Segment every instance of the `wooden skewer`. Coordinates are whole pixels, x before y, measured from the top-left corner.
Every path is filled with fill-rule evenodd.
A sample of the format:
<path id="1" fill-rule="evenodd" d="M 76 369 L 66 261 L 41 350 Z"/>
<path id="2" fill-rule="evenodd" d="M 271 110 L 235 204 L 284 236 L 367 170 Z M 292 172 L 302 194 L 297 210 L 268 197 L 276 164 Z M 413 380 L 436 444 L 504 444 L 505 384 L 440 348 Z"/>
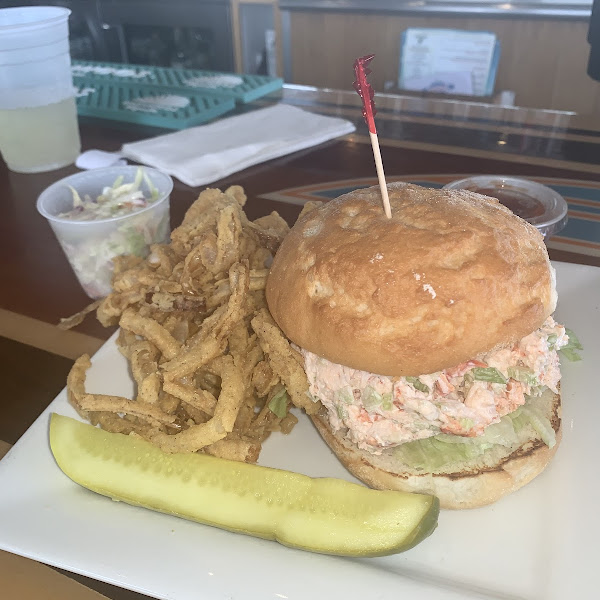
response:
<path id="1" fill-rule="evenodd" d="M 384 211 L 387 218 L 392 219 L 391 210 L 378 139 L 376 129 L 374 117 L 375 113 L 374 96 L 374 92 L 367 80 L 367 76 L 371 71 L 366 67 L 375 56 L 372 54 L 356 59 L 354 63 L 355 79 L 353 86 L 361 98 L 363 106 L 363 115 L 369 131 L 382 198 Z"/>
<path id="2" fill-rule="evenodd" d="M 377 174 L 382 197 L 385 215 L 389 220 L 392 217 L 390 204 L 386 181 L 383 166 L 377 134 L 375 133 L 369 132 L 374 155 Z"/>

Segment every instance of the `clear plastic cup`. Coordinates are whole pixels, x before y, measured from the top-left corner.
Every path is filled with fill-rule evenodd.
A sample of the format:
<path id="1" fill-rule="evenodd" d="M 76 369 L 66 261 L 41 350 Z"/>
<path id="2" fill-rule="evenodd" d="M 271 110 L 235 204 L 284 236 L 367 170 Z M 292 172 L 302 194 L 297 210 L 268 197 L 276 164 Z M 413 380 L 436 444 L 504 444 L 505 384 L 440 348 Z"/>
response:
<path id="1" fill-rule="evenodd" d="M 535 226 L 545 238 L 560 232 L 566 225 L 568 220 L 568 205 L 564 198 L 555 190 L 534 181 L 515 177 L 496 175 L 478 175 L 454 181 L 445 185 L 443 189 L 464 189 L 479 193 L 496 198 L 515 213 Z"/>
<path id="2" fill-rule="evenodd" d="M 173 185 L 171 177 L 153 168 L 131 166 L 119 166 L 77 173 L 52 184 L 38 198 L 37 209 L 48 221 L 83 289 L 90 298 L 96 299 L 104 297 L 111 292 L 111 282 L 115 256 L 130 254 L 144 257 L 148 254 L 150 244 L 168 242 L 170 237 L 169 200 Z M 87 195 L 95 199 L 102 193 L 104 188 L 112 186 L 118 178 L 123 177 L 122 183 L 132 183 L 141 167 L 158 191 L 157 199 L 141 210 L 117 217 L 88 221 L 78 221 L 58 216 L 73 209 L 73 187 L 82 198 Z M 152 192 L 144 180 L 140 188 L 148 199 Z"/>
<path id="3" fill-rule="evenodd" d="M 47 171 L 72 164 L 80 153 L 80 143 L 69 49 L 68 17 L 71 11 L 62 7 L 44 6 L 28 6 L 0 9 L 0 152 L 10 170 L 23 173 Z"/>

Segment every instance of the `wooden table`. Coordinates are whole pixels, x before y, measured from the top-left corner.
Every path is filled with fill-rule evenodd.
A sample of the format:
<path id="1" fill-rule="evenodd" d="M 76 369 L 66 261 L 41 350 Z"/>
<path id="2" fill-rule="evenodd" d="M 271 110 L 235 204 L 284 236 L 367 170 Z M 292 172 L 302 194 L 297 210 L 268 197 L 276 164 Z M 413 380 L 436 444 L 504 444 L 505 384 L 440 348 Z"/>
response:
<path id="1" fill-rule="evenodd" d="M 0 194 L 2 210 L 0 229 L 0 374 L 4 386 L 0 399 L 0 447 L 15 443 L 64 385 L 72 361 L 83 352 L 93 352 L 113 333 L 90 318 L 72 332 L 56 329 L 58 320 L 83 308 L 90 301 L 80 287 L 48 224 L 37 212 L 34 204 L 39 193 L 49 184 L 77 170 L 73 167 L 42 174 L 24 175 L 11 172 L 0 161 Z M 593 132 L 569 129 L 564 117 L 556 113 L 453 103 L 417 101 L 390 96 L 378 101 L 378 126 L 387 176 L 419 179 L 431 174 L 497 173 L 534 177 L 557 177 L 567 180 L 585 180 L 600 183 L 600 135 Z M 278 99 L 324 114 L 343 116 L 357 122 L 356 133 L 320 146 L 261 164 L 211 184 L 223 188 L 234 183 L 243 185 L 250 199 L 245 210 L 252 219 L 277 209 L 291 224 L 301 207 L 287 202 L 283 189 L 375 177 L 371 147 L 354 94 L 287 87 L 281 95 L 255 103 L 260 106 Z M 161 131 L 98 121 L 81 121 L 81 132 L 84 149 L 118 150 L 122 143 L 156 135 Z M 171 199 L 171 225 L 176 227 L 202 188 L 192 189 L 176 180 Z M 79 576 L 69 575 L 115 600 L 140 598 L 144 596 Z M 553 249 L 550 242 L 551 259 L 600 266 L 600 255 Z"/>

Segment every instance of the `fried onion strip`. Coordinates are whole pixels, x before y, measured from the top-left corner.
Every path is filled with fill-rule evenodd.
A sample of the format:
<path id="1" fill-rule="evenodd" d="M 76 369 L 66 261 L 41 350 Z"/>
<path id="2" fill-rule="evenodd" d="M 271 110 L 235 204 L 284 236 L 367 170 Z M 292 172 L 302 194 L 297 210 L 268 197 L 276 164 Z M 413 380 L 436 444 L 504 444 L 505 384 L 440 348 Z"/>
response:
<path id="1" fill-rule="evenodd" d="M 162 365 L 165 381 L 179 379 L 183 377 L 191 375 L 208 362 L 223 353 L 227 345 L 227 339 L 208 338 L 205 342 L 196 344 L 195 347 L 179 355 L 176 359 Z"/>
<path id="2" fill-rule="evenodd" d="M 80 416 L 87 418 L 87 412 L 81 406 L 80 402 L 86 393 L 85 386 L 86 372 L 91 366 L 91 361 L 89 355 L 84 354 L 77 359 L 71 368 L 67 378 L 67 396 L 70 403 L 77 411 Z"/>
<path id="3" fill-rule="evenodd" d="M 90 304 L 82 310 L 67 318 L 61 318 L 59 323 L 57 327 L 62 330 L 67 330 L 72 328 L 82 323 L 86 316 L 90 313 L 94 311 L 98 308 L 102 301 L 103 300 L 98 300 Z"/>
<path id="4" fill-rule="evenodd" d="M 226 437 L 227 433 L 219 422 L 213 418 L 204 423 L 193 425 L 189 428 L 173 435 L 168 434 L 157 430 L 150 433 L 149 438 L 151 442 L 155 444 L 164 451 L 170 453 L 184 453 L 195 452 L 220 440 Z"/>
<path id="5" fill-rule="evenodd" d="M 175 423 L 175 417 L 164 413 L 158 408 L 152 405 L 118 396 L 99 394 L 86 394 L 79 398 L 79 404 L 83 410 L 92 411 L 98 411 L 128 414 L 139 418 L 147 422 L 154 427 L 158 427 Z"/>
<path id="6" fill-rule="evenodd" d="M 138 391 L 136 400 L 137 400 L 143 403 L 152 404 L 157 404 L 158 402 L 161 389 L 161 379 L 158 373 L 151 373 L 138 382 Z"/>
<path id="7" fill-rule="evenodd" d="M 267 356 L 272 369 L 281 379 L 285 385 L 294 405 L 305 410 L 309 414 L 317 413 L 318 405 L 312 402 L 308 395 L 308 382 L 304 371 L 297 358 L 297 352 L 292 349 L 288 341 L 277 326 L 267 310 L 262 310 L 252 319 L 251 324 L 259 339 L 262 349 Z"/>
<path id="8" fill-rule="evenodd" d="M 163 390 L 167 393 L 186 402 L 195 408 L 202 411 L 210 416 L 214 415 L 215 408 L 217 404 L 217 399 L 209 391 L 202 389 L 198 389 L 190 385 L 186 385 L 178 381 L 169 379 L 165 379 L 163 386 Z"/>
<path id="9" fill-rule="evenodd" d="M 244 389 L 241 369 L 237 367 L 230 356 L 225 355 L 221 369 L 222 383 L 221 392 L 219 396 L 213 416 L 208 422 L 192 426 L 188 429 L 172 435 L 161 432 L 154 433 L 151 438 L 152 442 L 157 444 L 163 450 L 167 452 L 195 452 L 226 437 L 233 429 L 238 412 L 244 399 Z"/>
<path id="10" fill-rule="evenodd" d="M 173 378 L 179 378 L 191 374 L 211 359 L 222 354 L 227 344 L 226 338 L 237 322 L 243 310 L 243 305 L 248 287 L 248 266 L 240 262 L 230 268 L 230 284 L 232 288 L 232 293 L 226 305 L 217 310 L 213 315 L 205 320 L 199 332 L 192 337 L 183 352 L 168 362 L 162 365 L 163 370 Z"/>
<path id="11" fill-rule="evenodd" d="M 253 440 L 242 439 L 234 437 L 228 437 L 205 447 L 204 451 L 208 454 L 229 460 L 240 461 L 253 463 L 257 462 L 260 451 L 260 444 Z"/>
<path id="12" fill-rule="evenodd" d="M 85 381 L 91 362 L 86 354 L 73 364 L 67 380 L 68 399 L 81 416 L 109 431 L 143 437 L 168 452 L 202 452 L 234 460 L 256 462 L 263 441 L 274 431 L 289 431 L 297 420 L 291 413 L 279 418 L 268 405 L 278 395 L 277 410 L 279 414 L 284 386 L 295 404 L 312 408 L 305 393 L 307 386 L 298 358 L 267 313 L 265 291 L 269 266 L 276 250 L 290 228 L 276 212 L 250 222 L 243 209 L 247 199 L 242 187 L 232 186 L 223 192 L 217 189 L 205 189 L 184 216 L 183 223 L 171 233 L 171 243 L 153 245 L 147 258 L 122 256 L 115 259 L 112 294 L 62 322 L 60 328 L 74 327 L 95 307 L 98 320 L 105 325 L 122 325 L 116 343 L 121 353 L 127 358 L 136 387 L 134 400 L 118 396 L 87 393 Z"/>
<path id="13" fill-rule="evenodd" d="M 154 344 L 162 353 L 168 359 L 173 359 L 179 352 L 181 345 L 167 330 L 154 320 L 139 315 L 132 310 L 128 309 L 123 312 L 119 323 L 121 327 L 143 337 Z"/>
<path id="14" fill-rule="evenodd" d="M 130 352 L 130 362 L 133 377 L 138 384 L 150 375 L 157 372 L 158 366 L 157 361 L 160 355 L 158 348 L 146 340 L 133 342 Z"/>

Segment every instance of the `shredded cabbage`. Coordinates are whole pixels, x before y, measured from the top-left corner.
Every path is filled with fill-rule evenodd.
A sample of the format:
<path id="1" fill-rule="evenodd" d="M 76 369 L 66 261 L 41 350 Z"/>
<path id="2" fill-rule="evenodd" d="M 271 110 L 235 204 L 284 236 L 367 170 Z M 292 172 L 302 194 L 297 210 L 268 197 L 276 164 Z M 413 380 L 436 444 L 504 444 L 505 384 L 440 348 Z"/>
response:
<path id="1" fill-rule="evenodd" d="M 82 198 L 76 190 L 69 185 L 73 199 L 72 209 L 57 216 L 61 218 L 87 222 L 131 215 L 127 220 L 114 221 L 114 229 L 108 233 L 106 229 L 101 228 L 86 236 L 64 233 L 59 239 L 61 245 L 86 293 L 93 298 L 104 297 L 112 291 L 111 284 L 114 258 L 121 255 L 130 254 L 142 257 L 147 255 L 150 244 L 167 242 L 169 238 L 169 216 L 168 205 L 158 205 L 150 211 L 140 212 L 145 208 L 153 205 L 160 196 L 159 191 L 144 170 L 141 166 L 136 172 L 135 181 L 123 184 L 123 176 L 118 177 L 111 186 L 104 187 L 101 194 L 95 198 L 86 195 Z M 142 181 L 146 183 L 147 193 L 142 188 Z"/>

